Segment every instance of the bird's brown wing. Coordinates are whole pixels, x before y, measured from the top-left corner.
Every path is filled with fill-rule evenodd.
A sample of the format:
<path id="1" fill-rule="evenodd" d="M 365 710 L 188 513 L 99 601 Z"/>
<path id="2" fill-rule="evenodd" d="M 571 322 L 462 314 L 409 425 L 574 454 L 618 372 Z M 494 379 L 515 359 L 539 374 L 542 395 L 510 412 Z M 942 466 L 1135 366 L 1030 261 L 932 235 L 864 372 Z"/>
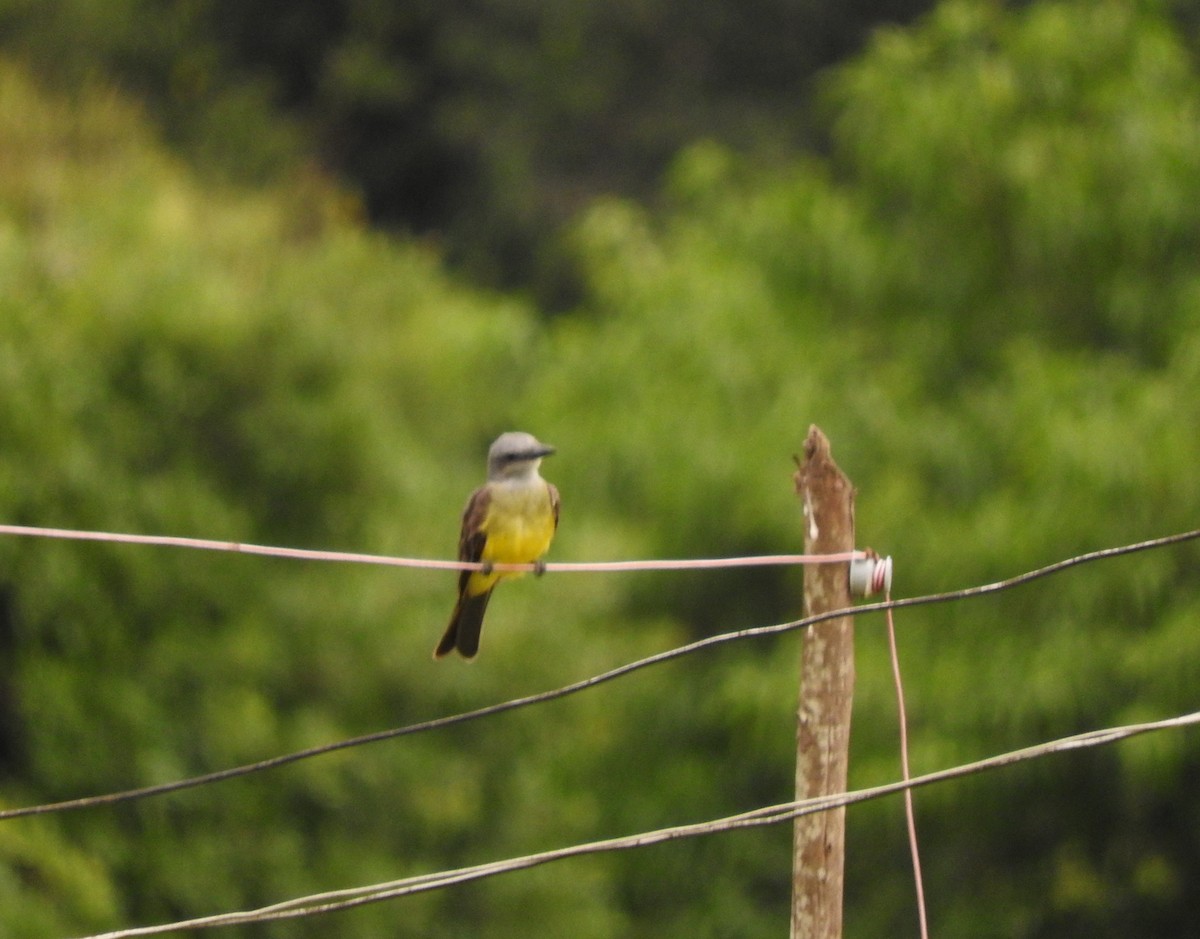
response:
<path id="1" fill-rule="evenodd" d="M 554 519 L 555 530 L 557 529 L 559 521 L 560 509 L 560 500 L 559 493 L 555 485 L 551 483 L 547 483 Z"/>
<path id="2" fill-rule="evenodd" d="M 481 529 L 491 501 L 491 491 L 485 486 L 477 489 L 473 492 L 466 505 L 463 513 L 458 550 L 458 560 L 465 562 L 480 562 L 487 537 Z M 472 571 L 462 570 L 459 577 L 459 591 L 461 595 L 466 589 L 467 583 Z"/>
<path id="3" fill-rule="evenodd" d="M 457 601 L 448 625 L 434 652 L 434 658 L 441 658 L 456 647 L 467 658 L 473 657 L 477 650 L 483 617 L 491 590 L 472 598 L 468 593 L 468 584 L 472 571 L 463 569 L 459 576 Z M 463 513 L 458 552 L 459 561 L 479 562 L 486 542 L 486 533 L 480 530 L 487 513 L 491 495 L 487 487 L 481 487 L 471 494 Z"/>

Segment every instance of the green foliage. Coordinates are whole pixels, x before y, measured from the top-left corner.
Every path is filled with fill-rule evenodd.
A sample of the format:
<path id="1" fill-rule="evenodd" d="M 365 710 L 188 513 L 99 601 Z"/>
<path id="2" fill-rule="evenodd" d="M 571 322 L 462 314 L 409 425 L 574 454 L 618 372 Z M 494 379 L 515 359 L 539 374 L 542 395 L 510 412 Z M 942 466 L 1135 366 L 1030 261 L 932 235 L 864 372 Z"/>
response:
<path id="1" fill-rule="evenodd" d="M 903 315 L 922 316 L 930 304 L 975 314 L 957 333 L 954 354 L 988 356 L 1015 329 L 1046 341 L 1115 349 L 1161 363 L 1197 300 L 1193 257 L 1200 243 L 1194 206 L 1200 195 L 1195 167 L 1200 134 L 1192 61 L 1166 24 L 1137 4 L 1102 1 L 1084 15 L 1067 5 L 1037 4 L 1020 20 L 1006 17 L 993 5 L 948 3 L 921 33 L 881 35 L 870 57 L 844 71 L 834 84 L 838 153 L 874 212 L 900 215 L 907 223 L 897 250 L 911 254 L 905 264 L 916 276 Z M 936 268 L 941 277 L 921 277 Z"/>
<path id="2" fill-rule="evenodd" d="M 375 217 L 445 236 L 451 257 L 490 283 L 536 287 L 545 297 L 563 289 L 564 267 L 555 236 L 572 214 L 600 192 L 647 195 L 678 147 L 705 132 L 760 155 L 784 152 L 807 132 L 804 86 L 816 70 L 859 45 L 872 22 L 910 18 L 929 6 L 928 0 L 805 5 L 802 25 L 795 4 L 781 0 L 731 5 L 720 0 L 659 0 L 649 3 L 573 0 L 551 4 L 514 0 L 495 3 L 368 0 L 338 8 L 317 0 L 294 0 L 282 12 L 275 3 L 214 0 L 206 20 L 230 63 L 273 84 L 280 99 L 309 117 L 338 166 L 362 187 Z"/>
<path id="3" fill-rule="evenodd" d="M 589 261 L 592 324 L 562 323 L 538 401 L 573 413 L 566 450 L 589 448 L 588 483 L 617 509 L 651 521 L 646 554 L 787 550 L 798 538 L 785 461 L 812 420 L 822 425 L 858 487 L 861 540 L 897 554 L 899 591 L 917 593 L 986 582 L 1078 551 L 1193 527 L 1199 506 L 1190 479 L 1197 459 L 1195 377 L 1200 300 L 1200 150 L 1196 140 L 1200 87 L 1189 56 L 1153 11 L 1124 4 L 1042 4 L 1015 18 L 985 4 L 951 3 L 917 31 L 882 34 L 867 55 L 828 81 L 836 144 L 832 159 L 765 178 L 709 144 L 683 156 L 671 180 L 676 209 L 659 218 L 622 201 L 598 205 L 577 228 L 578 249 Z M 1196 605 L 1184 575 L 1196 551 L 1185 549 L 1094 568 L 985 603 L 901 616 L 921 768 L 937 766 L 1077 729 L 1191 709 L 1196 642 L 1170 624 L 1186 621 Z M 1145 765 L 1135 749 L 1067 765 L 1027 794 L 1005 781 L 929 794 L 929 846 L 954 861 L 935 865 L 935 913 L 972 935 L 1078 934 L 1151 935 L 1189 906 L 1177 888 L 1197 873 L 1178 843 L 1172 796 L 1191 784 L 1200 756 L 1185 746 L 1176 759 Z M 698 633 L 789 616 L 783 575 L 672 582 L 635 595 L 637 610 L 675 611 Z M 860 631 L 857 782 L 894 776 L 892 707 L 878 630 Z M 874 889 L 894 868 L 854 858 L 850 931 L 890 933 L 910 900 Z M 865 810 L 857 852 L 889 830 L 881 810 Z M 1045 882 L 1061 886 L 1061 899 L 1039 892 Z M 992 898 L 974 888 L 1001 880 Z"/>
<path id="4" fill-rule="evenodd" d="M 860 540 L 895 556 L 900 595 L 986 582 L 1086 549 L 1194 527 L 1200 351 L 1200 84 L 1193 62 L 1153 5 L 1041 3 L 1015 14 L 984 3 L 950 2 L 915 30 L 882 33 L 863 57 L 826 80 L 832 150 L 765 173 L 717 143 L 698 143 L 676 159 L 656 213 L 619 199 L 601 200 L 573 226 L 571 245 L 587 278 L 583 308 L 544 325 L 526 303 L 454 284 L 429 249 L 363 231 L 353 200 L 313 172 L 292 171 L 253 192 L 203 181 L 167 153 L 129 100 L 97 80 L 70 96 L 45 92 L 12 64 L 0 69 L 0 518 L 16 523 L 150 532 L 428 556 L 451 553 L 458 512 L 497 430 L 524 426 L 560 447 L 546 470 L 565 496 L 555 559 L 788 552 L 801 542 L 789 458 L 816 421 L 857 486 Z M 793 618 L 800 576 L 776 569 L 703 575 L 557 576 L 505 586 L 494 602 L 478 663 L 428 661 L 451 599 L 450 576 L 126 546 L 4 539 L 0 558 L 0 801 L 20 806 L 184 777 L 553 687 L 693 637 Z M 239 908 L 749 809 L 791 797 L 796 639 L 727 646 L 535 710 L 337 754 L 173 797 L 0 824 L 0 890 L 8 934 L 36 939 Z M 935 928 L 970 936 L 1179 935 L 1196 917 L 1193 791 L 1200 760 L 1191 738 L 1175 734 L 922 791 L 917 802 Z M 907 611 L 898 616 L 918 772 L 1081 729 L 1194 709 L 1195 547 L 1093 565 L 986 601 Z M 578 861 L 359 910 L 336 920 L 339 937 L 561 934 L 634 937 L 775 935 L 786 923 L 791 831 L 785 827 Z M 889 936 L 913 920 L 899 805 L 891 801 L 850 812 L 848 932 Z M 852 784 L 896 777 L 893 697 L 879 623 L 861 622 Z M 357 100 L 395 100 L 406 84 L 363 48 L 339 61 Z M 291 937 L 329 934 L 327 919 L 246 932 Z"/>
<path id="5" fill-rule="evenodd" d="M 33 65 L 41 80 L 72 90 L 100 76 L 140 96 L 170 139 L 196 158 L 196 165 L 236 178 L 265 181 L 312 149 L 310 143 L 301 136 L 297 123 L 278 111 L 270 81 L 264 76 L 230 73 L 228 55 L 208 21 L 210 0 L 111 0 L 102 4 L 84 0 L 0 0 L 0 49 Z"/>
<path id="6" fill-rule="evenodd" d="M 440 461 L 475 446 L 512 417 L 506 406 L 466 391 L 475 381 L 506 386 L 525 366 L 531 343 L 530 314 L 517 304 L 451 287 L 426 253 L 366 234 L 341 218 L 337 193 L 310 179 L 303 206 L 281 196 L 204 190 L 160 152 L 131 108 L 101 91 L 73 103 L 38 93 L 17 69 L 0 71 L 3 131 L 0 344 L 3 518 L 15 522 L 442 555 L 454 544 L 454 508 L 477 474 L 442 474 Z M 427 712 L 439 696 L 427 656 L 450 589 L 448 581 L 164 551 L 12 540 L 3 545 L 4 739 L 9 802 L 45 801 L 162 781 L 330 740 Z M 219 792 L 94 820 L 77 816 L 5 849 L 9 870 L 31 872 L 5 915 L 6 925 L 44 922 L 42 936 L 76 932 L 121 918 L 148 920 L 251 904 L 310 890 L 395 876 L 395 846 L 406 839 L 405 864 L 438 854 L 438 824 L 389 805 L 399 773 L 381 761 L 331 761 L 229 795 Z M 436 804 L 447 770 L 438 749 L 405 760 L 414 806 Z M 70 879 L 45 863 L 51 852 L 33 847 L 58 837 L 61 858 L 82 858 Z M 367 911 L 347 935 L 373 935 L 387 914 Z M 370 831 L 373 845 L 337 840 Z"/>
<path id="7" fill-rule="evenodd" d="M 172 138 L 208 166 L 254 179 L 307 153 L 317 153 L 359 188 L 375 221 L 437 236 L 456 263 L 487 283 L 534 289 L 563 307 L 575 284 L 556 241 L 572 215 L 599 193 L 649 194 L 677 149 L 703 133 L 767 158 L 778 158 L 811 132 L 806 88 L 815 71 L 859 48 L 874 23 L 908 20 L 931 6 L 930 0 L 852 0 L 830 5 L 771 0 L 732 5 L 722 0 L 657 0 L 647 3 L 438 0 L 328 2 L 324 0 L 114 0 L 99 4 L 89 0 L 0 0 L 0 44 L 25 56 L 56 81 L 99 72 L 142 94 Z"/>

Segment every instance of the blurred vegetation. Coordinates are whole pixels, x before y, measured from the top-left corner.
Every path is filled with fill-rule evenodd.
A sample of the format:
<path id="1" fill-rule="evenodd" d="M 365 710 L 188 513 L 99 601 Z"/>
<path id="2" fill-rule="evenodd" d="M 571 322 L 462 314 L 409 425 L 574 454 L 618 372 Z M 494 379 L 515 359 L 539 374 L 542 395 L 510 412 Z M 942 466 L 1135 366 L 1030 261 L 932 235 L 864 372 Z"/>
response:
<path id="1" fill-rule="evenodd" d="M 22 52 L 0 68 L 0 519 L 13 523 L 134 531 L 426 556 L 452 552 L 459 511 L 497 431 L 521 426 L 560 446 L 546 468 L 566 503 L 555 560 L 792 551 L 801 540 L 788 459 L 816 421 L 857 486 L 860 540 L 895 556 L 900 595 L 978 584 L 1088 549 L 1193 528 L 1200 513 L 1194 475 L 1200 446 L 1200 76 L 1179 19 L 1154 2 L 1037 3 L 1023 9 L 953 0 L 913 27 L 880 30 L 860 56 L 821 78 L 818 154 L 780 150 L 772 168 L 709 135 L 677 154 L 652 208 L 622 196 L 593 200 L 560 243 L 584 277 L 579 308 L 548 321 L 527 299 L 464 285 L 431 245 L 369 230 L 356 197 L 296 155 L 321 134 L 308 117 L 274 115 L 279 87 L 246 82 L 204 31 L 221 4 L 35 4 L 9 2 L 0 23 L 22 25 Z M 800 575 L 778 570 L 699 575 L 557 576 L 507 586 L 494 602 L 477 664 L 428 660 L 453 596 L 449 576 L 125 546 L 0 538 L 0 805 L 27 805 L 175 779 L 560 685 L 693 637 L 794 618 Z M 797 638 L 697 655 L 537 710 L 365 748 L 162 799 L 0 823 L 0 917 L 6 937 L 39 939 L 210 913 L 754 808 L 791 797 Z M 934 929 L 979 937 L 1184 935 L 1197 918 L 1199 747 L 1179 733 L 921 791 L 917 808 Z M 898 617 L 918 772 L 1092 727 L 1194 710 L 1199 640 L 1193 546 L 1090 566 L 983 602 L 908 611 Z M 572 862 L 340 915 L 339 937 L 562 934 L 586 937 L 770 936 L 787 927 L 791 830 L 781 828 Z M 847 934 L 897 935 L 915 922 L 900 804 L 891 801 L 850 812 Z M 880 623 L 861 621 L 852 785 L 896 777 L 894 709 Z M 206 139 L 246 156 L 239 182 L 198 169 L 162 140 L 161 98 L 203 74 L 228 94 L 205 96 Z M 467 44 L 483 35 L 429 6 L 413 18 Z M 319 919 L 244 931 L 254 936 L 327 936 L 331 924 Z M 70 47 L 74 29 L 110 45 L 93 59 Z M 322 30 L 279 14 L 277 41 Z M 29 65 L 63 42 L 58 80 Z M 516 70 L 554 70 L 542 51 L 510 60 Z M 472 98 L 482 125 L 496 98 Z M 664 81 L 655 94 L 698 95 Z M 488 6 L 525 23 L 518 5 Z M 520 148 L 539 139 L 516 124 Z"/>
<path id="2" fill-rule="evenodd" d="M 651 196 L 655 182 L 683 144 L 708 136 L 763 159 L 777 159 L 814 135 L 808 87 L 815 72 L 858 49 L 874 24 L 908 20 L 931 6 L 930 0 L 845 0 L 839 4 L 769 0 L 731 4 L 723 0 L 571 0 L 564 2 L 449 0 L 354 0 L 108 0 L 0 0 L 0 41 L 44 66 L 50 80 L 101 70 L 142 96 L 173 140 L 207 166 L 254 178 L 309 151 L 354 183 L 373 221 L 431 238 L 474 280 L 496 286 L 529 288 L 560 309 L 578 295 L 578 272 L 558 241 L 564 225 L 598 193 Z"/>

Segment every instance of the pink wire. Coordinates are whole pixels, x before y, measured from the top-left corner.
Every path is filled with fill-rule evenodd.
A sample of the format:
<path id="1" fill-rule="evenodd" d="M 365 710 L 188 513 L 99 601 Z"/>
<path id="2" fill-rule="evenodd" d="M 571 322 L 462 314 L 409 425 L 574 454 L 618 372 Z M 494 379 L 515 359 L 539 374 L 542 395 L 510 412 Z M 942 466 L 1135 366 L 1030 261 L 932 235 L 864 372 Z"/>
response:
<path id="1" fill-rule="evenodd" d="M 145 535 L 11 525 L 0 525 L 0 534 L 35 537 L 188 548 L 317 561 L 344 562 L 432 569 L 461 570 L 479 570 L 482 565 L 477 563 L 387 556 L 359 553 L 276 547 L 245 543 L 173 536 Z M 845 562 L 865 556 L 861 551 L 824 555 L 791 554 L 709 559 L 645 560 L 545 564 L 544 570 L 556 572 L 599 572 L 692 569 Z M 499 571 L 531 571 L 536 566 L 529 564 L 498 564 L 493 567 Z"/>
<path id="2" fill-rule="evenodd" d="M 899 720 L 902 772 L 905 783 L 911 779 L 909 761 L 906 713 L 892 609 L 888 607 L 886 614 L 893 675 L 897 696 Z M 928 939 L 928 926 L 912 792 L 912 788 L 905 788 L 904 794 L 909 843 L 914 875 L 921 938 Z M 885 598 L 891 600 L 890 591 Z"/>

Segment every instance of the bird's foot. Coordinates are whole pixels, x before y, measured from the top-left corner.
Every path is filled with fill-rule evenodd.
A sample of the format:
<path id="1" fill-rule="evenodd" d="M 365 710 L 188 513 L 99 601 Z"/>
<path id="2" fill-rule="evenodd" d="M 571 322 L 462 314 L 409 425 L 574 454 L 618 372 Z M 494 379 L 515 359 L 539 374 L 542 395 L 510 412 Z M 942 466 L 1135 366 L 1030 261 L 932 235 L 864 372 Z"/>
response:
<path id="1" fill-rule="evenodd" d="M 492 561 L 482 561 L 481 573 L 486 576 L 492 574 L 494 569 Z"/>
<path id="2" fill-rule="evenodd" d="M 536 578 L 543 576 L 546 571 L 546 562 L 542 560 L 537 560 L 533 562 L 534 569 L 533 572 Z"/>

